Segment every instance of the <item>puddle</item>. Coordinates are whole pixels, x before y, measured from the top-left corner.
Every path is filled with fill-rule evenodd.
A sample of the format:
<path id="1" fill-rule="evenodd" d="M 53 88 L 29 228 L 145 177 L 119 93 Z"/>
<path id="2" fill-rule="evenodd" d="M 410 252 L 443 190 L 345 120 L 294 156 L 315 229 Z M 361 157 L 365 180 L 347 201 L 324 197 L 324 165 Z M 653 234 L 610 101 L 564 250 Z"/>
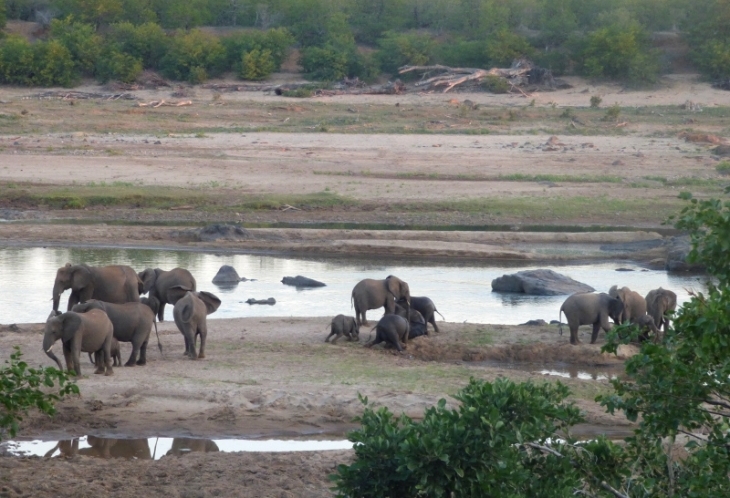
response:
<path id="1" fill-rule="evenodd" d="M 618 378 L 624 373 L 624 365 L 585 366 L 581 366 L 563 363 L 549 364 L 527 363 L 506 363 L 491 361 L 479 362 L 465 363 L 466 365 L 508 369 L 538 374 L 546 376 L 577 379 L 592 381 L 600 381 Z"/>
<path id="2" fill-rule="evenodd" d="M 555 320 L 565 296 L 532 296 L 491 292 L 491 281 L 506 273 L 544 267 L 535 265 L 525 266 L 464 263 L 457 260 L 439 263 L 390 259 L 296 258 L 264 255 L 204 253 L 184 251 L 137 249 L 49 248 L 0 248 L 0 323 L 22 323 L 45 322 L 51 308 L 50 298 L 57 269 L 69 262 L 85 262 L 91 265 L 125 264 L 139 271 L 145 268 L 188 268 L 196 278 L 199 290 L 212 292 L 221 298 L 222 304 L 212 318 L 226 318 L 270 316 L 333 316 L 343 312 L 352 313 L 350 297 L 353 286 L 363 278 L 383 278 L 391 273 L 409 282 L 412 295 L 431 297 L 446 320 L 453 322 L 519 324 L 534 319 Z M 688 299 L 688 290 L 705 290 L 704 277 L 669 274 L 663 271 L 646 271 L 626 261 L 588 264 L 550 265 L 553 269 L 605 292 L 614 284 L 625 285 L 644 295 L 650 290 L 660 287 L 676 291 L 679 305 Z M 232 288 L 219 288 L 212 284 L 212 279 L 223 264 L 232 265 L 241 276 L 257 281 L 242 282 Z M 326 287 L 302 290 L 281 284 L 281 278 L 286 276 L 303 275 L 327 283 Z M 253 306 L 246 303 L 249 298 L 263 299 L 276 298 L 275 306 Z M 64 310 L 70 293 L 68 289 L 60 299 Z M 166 306 L 165 318 L 172 321 L 172 306 Z M 369 319 L 379 317 L 381 312 L 376 310 L 367 313 Z M 638 271 L 616 272 L 620 267 L 628 267 Z M 17 306 L 18 296 L 23 296 L 23 306 Z"/>
<path id="3" fill-rule="evenodd" d="M 156 460 L 169 455 L 182 455 L 193 452 L 306 452 L 351 449 L 354 444 L 346 440 L 272 440 L 173 438 L 166 437 L 133 439 L 97 437 L 89 435 L 83 437 L 65 440 L 31 440 L 27 441 L 17 440 L 0 443 L 0 455 L 52 457 L 67 457 L 79 455 L 101 458 L 152 459 Z"/>

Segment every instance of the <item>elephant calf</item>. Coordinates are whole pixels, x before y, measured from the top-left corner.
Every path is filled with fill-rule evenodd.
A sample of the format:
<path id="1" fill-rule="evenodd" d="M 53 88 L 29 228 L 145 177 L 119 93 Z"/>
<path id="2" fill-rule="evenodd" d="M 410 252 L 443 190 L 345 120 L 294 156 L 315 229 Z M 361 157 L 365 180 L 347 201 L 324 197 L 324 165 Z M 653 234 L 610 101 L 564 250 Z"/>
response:
<path id="1" fill-rule="evenodd" d="M 121 353 L 119 341 L 115 338 L 113 338 L 112 341 L 110 353 L 113 360 L 113 366 L 121 366 L 122 364 L 121 357 Z M 91 353 L 88 353 L 90 362 L 96 366 L 98 361 L 93 357 Z"/>
<path id="2" fill-rule="evenodd" d="M 560 309 L 559 319 L 564 312 L 568 322 L 570 333 L 570 343 L 574 345 L 579 344 L 578 329 L 580 325 L 593 325 L 591 344 L 595 344 L 600 328 L 606 332 L 612 328 L 608 318 L 613 319 L 615 323 L 620 323 L 620 317 L 624 310 L 623 302 L 604 293 L 597 294 L 593 293 L 576 293 L 567 298 Z M 562 336 L 562 323 L 559 330 Z"/>
<path id="3" fill-rule="evenodd" d="M 168 302 L 176 301 L 173 310 L 173 315 L 176 325 L 185 338 L 185 353 L 190 359 L 205 358 L 205 344 L 207 336 L 207 315 L 216 311 L 221 303 L 220 299 L 213 294 L 205 291 L 193 292 L 184 287 L 177 286 L 168 290 Z M 200 351 L 196 354 L 196 339 L 200 334 Z"/>
<path id="4" fill-rule="evenodd" d="M 409 328 L 408 340 L 425 335 L 428 335 L 427 323 L 424 316 L 418 311 L 414 309 L 409 309 L 408 311 L 403 307 L 398 304 L 396 304 L 395 314 L 405 319 L 408 314 Z"/>
<path id="5" fill-rule="evenodd" d="M 651 332 L 656 343 L 661 339 L 661 333 L 655 324 L 654 320 L 649 314 L 644 314 L 639 316 L 632 318 L 631 323 L 638 326 L 642 332 L 638 339 L 642 342 L 649 339 L 648 333 Z"/>
<path id="6" fill-rule="evenodd" d="M 81 376 L 80 357 L 81 352 L 95 353 L 97 358 L 95 374 L 113 375 L 111 356 L 111 345 L 113 337 L 113 325 L 104 311 L 96 309 L 85 313 L 78 313 L 71 311 L 62 314 L 56 311 L 52 312 L 45 325 L 43 348 L 47 355 L 58 364 L 59 369 L 62 369 L 60 361 L 52 351 L 53 346 L 57 340 L 61 339 L 67 370 L 75 372 L 77 376 Z"/>
<path id="7" fill-rule="evenodd" d="M 620 299 L 624 305 L 624 310 L 616 323 L 623 323 L 630 322 L 636 317 L 642 316 L 647 313 L 647 302 L 643 296 L 627 287 L 619 288 L 615 285 L 610 288 L 609 293 L 611 297 Z"/>
<path id="8" fill-rule="evenodd" d="M 338 339 L 343 335 L 347 338 L 348 341 L 359 341 L 359 328 L 357 325 L 355 318 L 341 314 L 340 314 L 333 318 L 330 324 L 330 335 L 324 340 L 329 343 L 329 339 L 333 336 L 332 344 L 335 344 Z"/>
<path id="9" fill-rule="evenodd" d="M 402 353 L 406 346 L 405 344 L 408 338 L 410 330 L 410 323 L 404 318 L 395 314 L 389 314 L 382 317 L 377 324 L 375 328 L 376 332 L 375 338 L 364 346 L 369 348 L 381 342 L 385 342 L 396 347 L 399 353 Z"/>
<path id="10" fill-rule="evenodd" d="M 438 333 L 439 329 L 435 320 L 435 313 L 437 313 L 444 319 L 443 315 L 437 310 L 435 305 L 431 299 L 427 297 L 419 297 L 411 296 L 411 308 L 419 312 L 423 317 L 426 323 L 432 324 L 434 331 Z M 403 300 L 399 300 L 399 304 L 403 304 Z"/>

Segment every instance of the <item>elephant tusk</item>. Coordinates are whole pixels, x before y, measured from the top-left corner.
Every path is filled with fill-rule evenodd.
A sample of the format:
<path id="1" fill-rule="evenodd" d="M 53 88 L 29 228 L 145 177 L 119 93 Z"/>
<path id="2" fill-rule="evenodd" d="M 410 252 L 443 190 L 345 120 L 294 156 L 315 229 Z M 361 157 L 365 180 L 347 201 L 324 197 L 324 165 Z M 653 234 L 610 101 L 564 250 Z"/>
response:
<path id="1" fill-rule="evenodd" d="M 46 353 L 50 353 L 52 350 L 54 346 L 53 345 L 47 349 L 46 352 Z"/>

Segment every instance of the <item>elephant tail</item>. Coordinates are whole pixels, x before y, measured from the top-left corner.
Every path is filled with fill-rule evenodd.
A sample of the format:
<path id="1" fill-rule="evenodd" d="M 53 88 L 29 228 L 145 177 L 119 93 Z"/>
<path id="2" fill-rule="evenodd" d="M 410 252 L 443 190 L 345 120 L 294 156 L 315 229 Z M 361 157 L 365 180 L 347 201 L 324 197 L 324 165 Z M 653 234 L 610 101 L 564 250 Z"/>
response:
<path id="1" fill-rule="evenodd" d="M 438 313 L 445 322 L 445 317 L 436 309 L 434 307 L 434 312 Z"/>
<path id="2" fill-rule="evenodd" d="M 561 335 L 561 337 L 563 333 L 562 324 L 562 315 L 563 311 L 562 306 L 559 313 L 559 318 L 558 322 L 559 328 L 559 335 Z M 567 315 L 566 316 L 567 318 Z"/>
<path id="3" fill-rule="evenodd" d="M 95 365 L 95 360 L 92 356 L 92 353 L 89 352 L 88 355 L 89 359 L 91 363 L 91 364 Z"/>
<path id="4" fill-rule="evenodd" d="M 157 320 L 155 319 L 154 318 L 153 322 L 157 338 L 158 346 L 160 353 L 164 356 L 163 352 L 163 348 L 160 341 L 158 331 L 157 324 Z"/>

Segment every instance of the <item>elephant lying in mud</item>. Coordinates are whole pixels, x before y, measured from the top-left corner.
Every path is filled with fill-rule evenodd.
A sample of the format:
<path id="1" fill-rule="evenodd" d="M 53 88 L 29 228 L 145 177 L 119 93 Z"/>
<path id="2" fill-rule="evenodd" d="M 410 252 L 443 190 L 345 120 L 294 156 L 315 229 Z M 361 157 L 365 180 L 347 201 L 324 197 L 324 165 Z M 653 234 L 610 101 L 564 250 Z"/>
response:
<path id="1" fill-rule="evenodd" d="M 406 344 L 410 331 L 410 324 L 408 320 L 396 314 L 387 314 L 381 318 L 375 327 L 376 335 L 374 339 L 365 345 L 369 348 L 382 342 L 385 342 L 395 347 L 400 354 L 406 348 Z"/>
<path id="2" fill-rule="evenodd" d="M 423 335 L 428 335 L 427 324 L 425 319 L 421 313 L 414 309 L 408 310 L 396 303 L 395 314 L 409 321 L 409 331 L 408 338 L 409 340 Z"/>
<path id="3" fill-rule="evenodd" d="M 113 375 L 111 355 L 111 345 L 113 337 L 113 325 L 104 311 L 94 309 L 86 313 L 78 313 L 71 311 L 62 314 L 58 312 L 52 312 L 46 322 L 43 343 L 43 349 L 49 358 L 56 362 L 60 370 L 62 370 L 61 362 L 51 350 L 57 340 L 61 339 L 67 370 L 75 372 L 77 376 L 81 376 L 80 356 L 81 352 L 95 353 L 96 374 Z"/>
<path id="4" fill-rule="evenodd" d="M 559 319 L 564 312 L 570 329 L 570 343 L 575 345 L 581 342 L 578 338 L 578 329 L 580 325 L 593 325 L 591 340 L 591 344 L 595 344 L 600 328 L 606 332 L 611 329 L 610 318 L 616 323 L 620 323 L 620 317 L 624 310 L 623 302 L 604 293 L 597 294 L 593 293 L 579 293 L 569 296 L 560 308 Z M 562 322 L 559 329 L 562 336 Z"/>
<path id="5" fill-rule="evenodd" d="M 129 266 L 117 265 L 98 267 L 90 266 L 85 264 L 73 265 L 69 263 L 57 270 L 53 291 L 53 310 L 57 311 L 59 307 L 61 294 L 66 290 L 70 288 L 72 292 L 69 298 L 67 310 L 70 311 L 74 305 L 93 299 L 114 303 L 121 303 L 139 301 L 139 296 L 143 286 L 141 281 L 133 269 Z"/>
<path id="6" fill-rule="evenodd" d="M 359 342 L 359 328 L 354 317 L 339 314 L 333 318 L 330 324 L 330 333 L 324 342 L 329 342 L 329 339 L 333 336 L 335 336 L 331 343 L 331 344 L 335 344 L 338 339 L 343 335 L 350 341 Z"/>

